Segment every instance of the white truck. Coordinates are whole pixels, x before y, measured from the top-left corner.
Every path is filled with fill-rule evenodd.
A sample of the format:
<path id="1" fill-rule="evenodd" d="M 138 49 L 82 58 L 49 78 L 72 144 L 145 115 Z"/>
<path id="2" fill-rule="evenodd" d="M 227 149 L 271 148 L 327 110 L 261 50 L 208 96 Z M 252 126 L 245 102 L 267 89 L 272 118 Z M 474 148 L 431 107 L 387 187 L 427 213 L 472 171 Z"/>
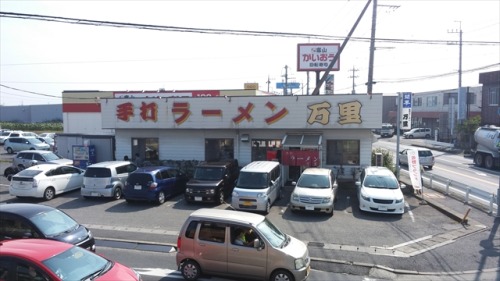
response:
<path id="1" fill-rule="evenodd" d="M 496 167 L 500 167 L 500 127 L 492 126 L 483 126 L 478 128 L 475 132 L 474 137 L 477 146 L 474 152 L 474 163 L 476 166 L 485 167 L 489 169 L 492 169 Z"/>

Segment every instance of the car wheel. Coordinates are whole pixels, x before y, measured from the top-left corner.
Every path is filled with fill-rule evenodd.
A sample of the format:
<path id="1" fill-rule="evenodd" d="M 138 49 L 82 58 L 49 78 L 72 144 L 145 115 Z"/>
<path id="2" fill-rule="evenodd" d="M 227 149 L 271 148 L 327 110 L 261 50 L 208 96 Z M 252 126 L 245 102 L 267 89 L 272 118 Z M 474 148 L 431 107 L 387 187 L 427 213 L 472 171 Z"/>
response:
<path id="1" fill-rule="evenodd" d="M 52 200 L 55 196 L 55 192 L 54 188 L 50 187 L 49 187 L 44 191 L 43 198 L 46 200 Z"/>
<path id="2" fill-rule="evenodd" d="M 409 135 L 408 138 L 413 139 L 413 135 Z"/>
<path id="3" fill-rule="evenodd" d="M 84 199 L 90 199 L 90 196 L 83 196 Z"/>
<path id="4" fill-rule="evenodd" d="M 272 274 L 271 281 L 294 281 L 294 277 L 293 276 L 290 272 L 283 270 L 278 270 Z"/>
<path id="5" fill-rule="evenodd" d="M 424 138 L 429 139 L 430 137 L 430 135 L 428 134 L 424 136 L 426 137 Z"/>
<path id="6" fill-rule="evenodd" d="M 18 170 L 21 171 L 25 169 L 26 169 L 24 165 L 18 165 Z"/>
<path id="7" fill-rule="evenodd" d="M 225 202 L 225 196 L 224 191 L 222 188 L 218 193 L 218 203 L 220 204 L 224 204 Z"/>
<path id="8" fill-rule="evenodd" d="M 201 275 L 201 269 L 199 265 L 194 261 L 190 260 L 183 262 L 181 266 L 181 272 L 184 279 L 192 281 L 197 280 Z"/>
<path id="9" fill-rule="evenodd" d="M 165 203 L 165 193 L 162 191 L 160 191 L 157 197 L 157 203 L 160 205 L 164 203 Z"/>
<path id="10" fill-rule="evenodd" d="M 491 155 L 487 155 L 484 159 L 484 164 L 485 168 L 490 169 L 492 169 L 494 165 L 494 161 L 492 156 Z"/>
<path id="11" fill-rule="evenodd" d="M 433 166 L 428 166 L 429 170 L 432 170 Z"/>
<path id="12" fill-rule="evenodd" d="M 130 199 L 126 199 L 124 200 L 128 203 L 134 203 L 134 201 Z"/>
<path id="13" fill-rule="evenodd" d="M 12 148 L 10 147 L 9 147 L 5 150 L 7 150 L 8 154 L 13 154 L 14 152 Z"/>
<path id="14" fill-rule="evenodd" d="M 116 200 L 118 200 L 122 198 L 122 191 L 120 187 L 117 187 L 115 190 L 113 198 Z"/>
<path id="15" fill-rule="evenodd" d="M 476 165 L 480 167 L 484 166 L 484 158 L 482 154 L 480 153 L 476 153 L 474 158 Z"/>

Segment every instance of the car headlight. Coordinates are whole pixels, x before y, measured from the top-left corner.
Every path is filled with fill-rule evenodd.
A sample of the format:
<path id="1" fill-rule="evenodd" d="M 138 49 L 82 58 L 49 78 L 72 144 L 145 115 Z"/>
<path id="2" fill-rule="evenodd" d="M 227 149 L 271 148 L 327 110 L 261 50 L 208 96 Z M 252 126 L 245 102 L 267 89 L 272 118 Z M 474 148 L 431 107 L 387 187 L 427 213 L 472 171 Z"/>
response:
<path id="1" fill-rule="evenodd" d="M 306 266 L 306 262 L 305 259 L 301 258 L 297 258 L 299 259 L 295 259 L 295 269 L 298 270 L 305 267 Z"/>
<path id="2" fill-rule="evenodd" d="M 291 199 L 292 197 L 292 201 L 299 201 L 299 195 L 294 193 L 293 192 Z"/>
<path id="3" fill-rule="evenodd" d="M 331 202 L 331 197 L 326 197 L 322 199 L 322 203 L 327 203 Z"/>
<path id="4" fill-rule="evenodd" d="M 395 203 L 402 203 L 403 202 L 403 198 L 395 200 Z"/>
<path id="5" fill-rule="evenodd" d="M 208 189 L 207 192 L 209 194 L 215 194 L 215 189 Z"/>
<path id="6" fill-rule="evenodd" d="M 233 191 L 232 194 L 233 197 L 239 197 L 239 193 L 237 191 Z"/>
<path id="7" fill-rule="evenodd" d="M 361 198 L 366 201 L 370 201 L 370 197 L 365 195 L 362 193 L 361 194 Z"/>
<path id="8" fill-rule="evenodd" d="M 188 193 L 192 193 L 193 191 L 193 189 L 191 188 L 186 188 L 186 192 Z"/>

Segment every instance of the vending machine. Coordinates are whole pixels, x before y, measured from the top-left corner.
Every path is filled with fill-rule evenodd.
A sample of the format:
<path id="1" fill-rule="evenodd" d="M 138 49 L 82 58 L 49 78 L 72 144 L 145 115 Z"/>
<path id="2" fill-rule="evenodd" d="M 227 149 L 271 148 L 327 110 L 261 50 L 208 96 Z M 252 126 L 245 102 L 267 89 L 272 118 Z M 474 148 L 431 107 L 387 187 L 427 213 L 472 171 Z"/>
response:
<path id="1" fill-rule="evenodd" d="M 96 149 L 94 145 L 73 145 L 72 149 L 73 151 L 73 165 L 80 168 L 85 169 L 90 165 L 96 163 Z"/>

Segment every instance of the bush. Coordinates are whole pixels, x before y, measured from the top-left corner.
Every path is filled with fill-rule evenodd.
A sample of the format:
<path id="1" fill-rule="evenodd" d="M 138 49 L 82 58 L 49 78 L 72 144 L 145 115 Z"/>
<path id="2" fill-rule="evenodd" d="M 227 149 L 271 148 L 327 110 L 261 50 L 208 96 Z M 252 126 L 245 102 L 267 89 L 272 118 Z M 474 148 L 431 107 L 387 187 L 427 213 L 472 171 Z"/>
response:
<path id="1" fill-rule="evenodd" d="M 381 153 L 383 158 L 383 166 L 396 173 L 396 168 L 394 164 L 394 158 L 393 153 L 385 149 L 379 148 L 375 148 L 377 149 L 372 150 L 371 161 L 371 165 L 375 166 L 376 164 L 376 153 Z"/>
<path id="2" fill-rule="evenodd" d="M 0 122 L 0 128 L 5 129 L 36 132 L 38 133 L 45 132 L 63 132 L 63 123 L 61 122 L 51 122 L 29 123 L 7 122 Z"/>

